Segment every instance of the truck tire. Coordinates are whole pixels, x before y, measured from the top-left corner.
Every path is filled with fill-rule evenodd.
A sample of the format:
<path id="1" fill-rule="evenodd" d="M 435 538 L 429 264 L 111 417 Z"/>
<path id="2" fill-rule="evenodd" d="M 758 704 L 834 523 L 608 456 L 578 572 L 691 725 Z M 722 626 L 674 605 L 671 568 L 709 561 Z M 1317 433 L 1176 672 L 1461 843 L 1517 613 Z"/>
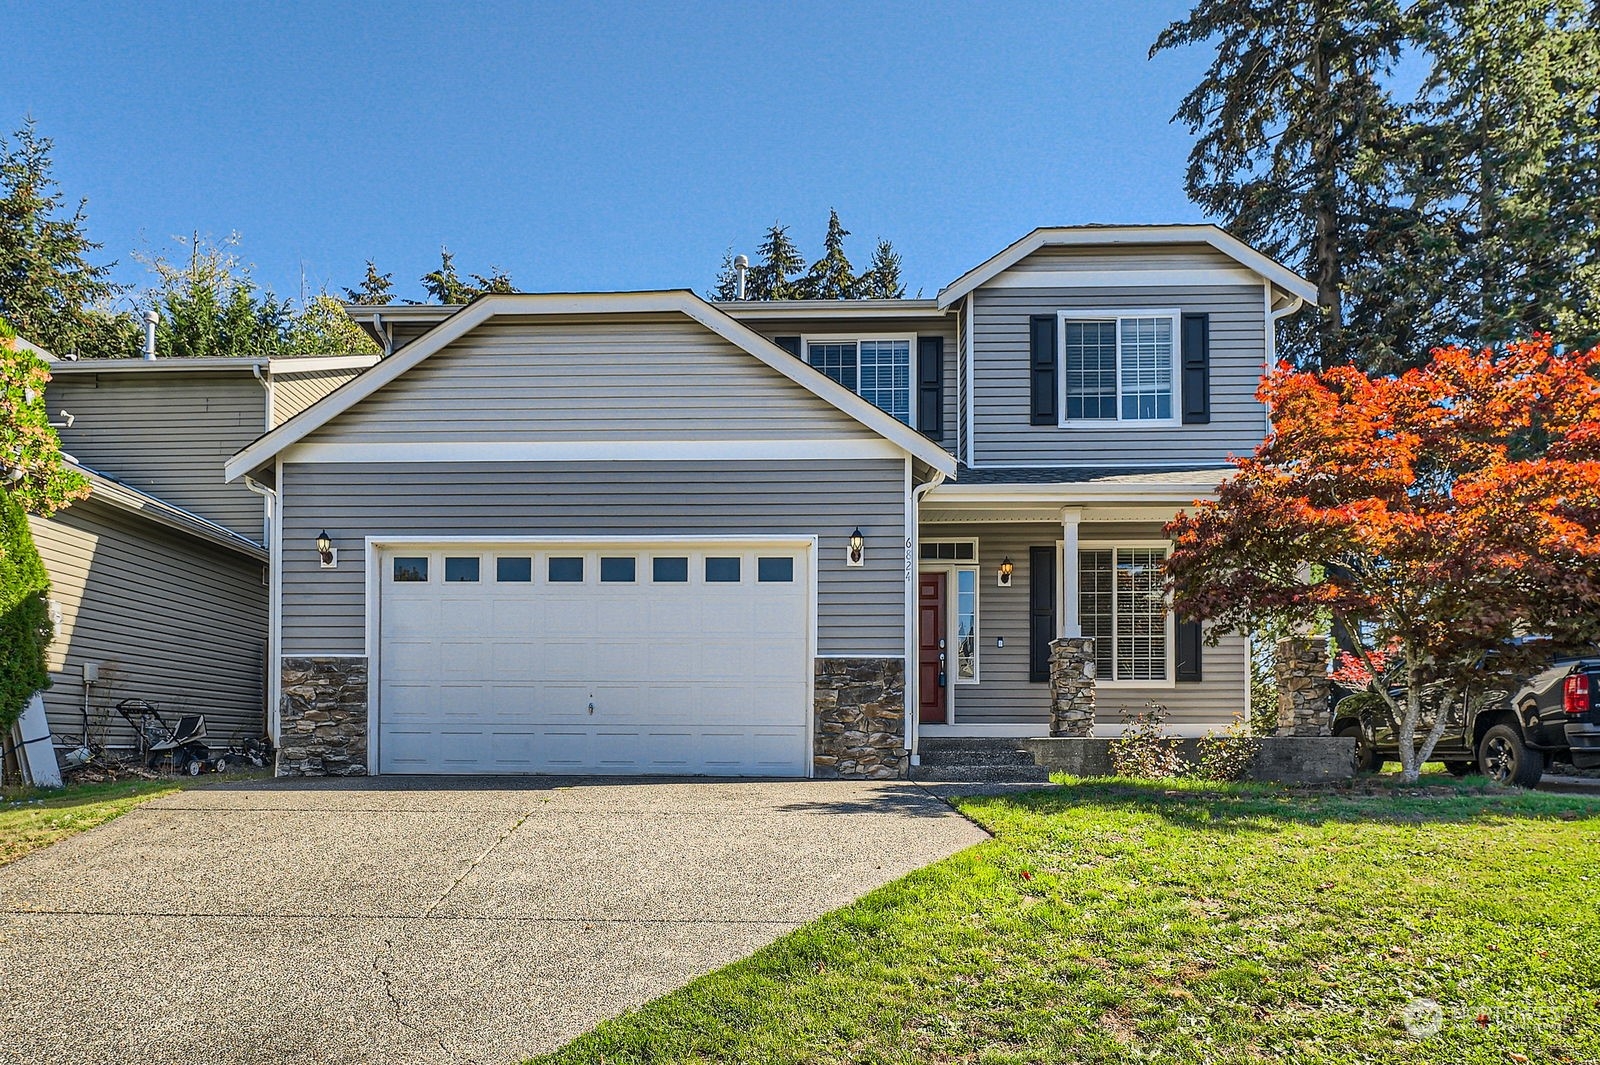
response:
<path id="1" fill-rule="evenodd" d="M 1351 737 L 1355 739 L 1354 769 L 1357 774 L 1369 774 L 1377 771 L 1382 765 L 1373 746 L 1368 740 L 1360 724 L 1348 724 L 1339 729 L 1337 735 L 1341 737 Z"/>
<path id="2" fill-rule="evenodd" d="M 1545 761 L 1543 754 L 1528 748 L 1519 729 L 1514 724 L 1501 723 L 1492 726 L 1485 732 L 1478 744 L 1478 765 L 1481 773 L 1499 784 L 1527 788 L 1536 787 L 1544 771 Z"/>

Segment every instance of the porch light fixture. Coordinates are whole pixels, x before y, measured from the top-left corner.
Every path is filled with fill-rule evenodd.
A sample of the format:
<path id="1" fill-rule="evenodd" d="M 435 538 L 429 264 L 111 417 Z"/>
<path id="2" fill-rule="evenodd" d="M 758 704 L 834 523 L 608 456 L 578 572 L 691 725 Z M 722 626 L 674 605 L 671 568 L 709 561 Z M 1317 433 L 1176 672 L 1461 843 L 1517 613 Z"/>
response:
<path id="1" fill-rule="evenodd" d="M 849 548 L 847 558 L 847 565 L 851 567 L 864 567 L 864 535 L 857 526 L 849 536 Z"/>
<path id="2" fill-rule="evenodd" d="M 337 568 L 337 549 L 334 547 L 329 533 L 324 529 L 319 534 L 315 542 L 320 562 L 320 568 L 327 569 Z"/>
<path id="3" fill-rule="evenodd" d="M 1009 556 L 1005 556 L 998 569 L 998 587 L 1011 587 L 1015 566 Z"/>

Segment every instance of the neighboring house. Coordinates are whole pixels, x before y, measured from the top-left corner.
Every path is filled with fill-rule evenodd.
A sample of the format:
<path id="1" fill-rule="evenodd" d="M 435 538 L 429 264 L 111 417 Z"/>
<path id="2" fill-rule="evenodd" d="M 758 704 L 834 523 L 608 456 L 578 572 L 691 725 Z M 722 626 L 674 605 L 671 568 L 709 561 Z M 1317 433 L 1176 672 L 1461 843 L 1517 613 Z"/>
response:
<path id="1" fill-rule="evenodd" d="M 46 402 L 71 465 L 90 479 L 91 496 L 47 518 L 31 517 L 30 527 L 50 577 L 57 632 L 46 657 L 53 685 L 43 693 L 47 719 L 59 751 L 89 740 L 117 750 L 131 747 L 136 739 L 113 708 L 123 698 L 145 699 L 171 714 L 204 713 L 210 739 L 221 745 L 263 734 L 266 723 L 268 589 L 265 498 L 220 477 L 225 456 L 377 361 L 373 356 L 336 359 L 51 360 Z"/>
<path id="2" fill-rule="evenodd" d="M 1162 589 L 1163 523 L 1186 504 L 1213 493 L 1231 455 L 1251 452 L 1269 425 L 1254 389 L 1273 352 L 1273 323 L 1316 295 L 1305 280 L 1211 226 L 1041 228 L 950 284 L 935 300 L 709 304 L 688 291 L 483 297 L 466 307 L 349 308 L 389 356 L 228 459 L 227 479 L 274 495 L 272 653 L 280 773 L 543 772 L 896 775 L 930 736 L 1041 736 L 1052 727 L 1051 647 L 1061 636 L 1094 636 L 1101 731 L 1113 731 L 1148 702 L 1165 703 L 1179 732 L 1219 727 L 1248 709 L 1248 643 L 1237 636 L 1203 648 L 1200 629 L 1174 618 Z"/>

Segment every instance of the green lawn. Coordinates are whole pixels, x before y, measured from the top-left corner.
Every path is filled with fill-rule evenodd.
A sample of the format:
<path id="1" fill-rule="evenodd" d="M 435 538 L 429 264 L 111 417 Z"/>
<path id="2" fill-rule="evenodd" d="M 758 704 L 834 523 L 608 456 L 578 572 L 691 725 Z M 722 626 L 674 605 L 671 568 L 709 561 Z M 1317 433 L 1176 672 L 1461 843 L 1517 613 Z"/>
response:
<path id="1" fill-rule="evenodd" d="M 148 800 L 183 789 L 201 781 L 186 779 L 130 780 L 111 783 L 83 784 L 50 790 L 8 791 L 0 794 L 0 867 L 30 852 L 104 823 Z"/>
<path id="2" fill-rule="evenodd" d="M 1587 1062 L 1600 1059 L 1600 801 L 1592 797 L 1495 792 L 1430 777 L 1421 793 L 1376 784 L 1373 794 L 1280 791 L 1265 787 L 1077 781 L 1056 792 L 960 801 L 959 807 L 998 837 L 870 894 L 744 960 L 604 1025 L 541 1062 L 906 1062 Z M 1401 1018 L 1409 1005 L 1421 1023 L 1413 1036 Z M 1437 1033 L 1427 1034 L 1428 1006 L 1438 1003 Z"/>

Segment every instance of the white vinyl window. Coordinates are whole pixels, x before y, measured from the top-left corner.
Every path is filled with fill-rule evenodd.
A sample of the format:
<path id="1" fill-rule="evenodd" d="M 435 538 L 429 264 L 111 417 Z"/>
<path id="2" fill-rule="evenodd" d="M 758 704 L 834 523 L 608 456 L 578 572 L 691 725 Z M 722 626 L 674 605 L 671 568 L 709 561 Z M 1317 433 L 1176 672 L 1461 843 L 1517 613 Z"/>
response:
<path id="1" fill-rule="evenodd" d="M 1097 677 L 1112 682 L 1165 684 L 1170 680 L 1173 642 L 1170 607 L 1166 597 L 1162 567 L 1168 550 L 1165 545 L 1089 546 L 1079 552 L 1079 610 L 1082 633 L 1096 640 Z"/>
<path id="2" fill-rule="evenodd" d="M 977 569 L 964 568 L 955 570 L 955 582 L 956 680 L 960 682 L 976 682 L 978 677 L 977 616 Z"/>
<path id="3" fill-rule="evenodd" d="M 821 337 L 805 339 L 806 362 L 904 423 L 910 424 L 912 405 L 911 355 L 914 338 L 909 336 L 885 336 L 881 337 Z"/>
<path id="4" fill-rule="evenodd" d="M 1177 346 L 1179 314 L 1175 311 L 1141 311 L 1128 313 L 1062 312 L 1059 323 L 1063 425 L 1108 424 L 1128 422 L 1176 424 L 1179 399 L 1177 392 Z"/>

